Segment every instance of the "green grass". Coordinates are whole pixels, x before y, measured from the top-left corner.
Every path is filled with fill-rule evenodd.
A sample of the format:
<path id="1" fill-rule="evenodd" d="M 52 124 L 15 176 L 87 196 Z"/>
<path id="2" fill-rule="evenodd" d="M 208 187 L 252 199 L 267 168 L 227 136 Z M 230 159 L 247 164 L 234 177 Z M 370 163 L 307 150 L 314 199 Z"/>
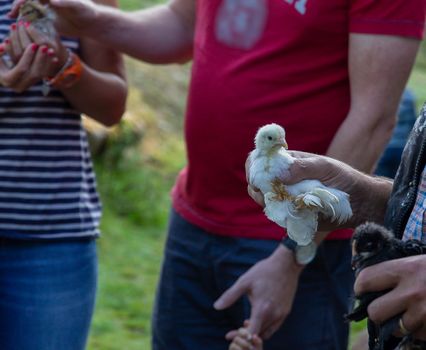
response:
<path id="1" fill-rule="evenodd" d="M 107 206 L 105 213 L 102 228 L 103 236 L 98 242 L 100 263 L 98 299 L 88 349 L 96 350 L 148 350 L 150 338 L 150 317 L 161 260 L 164 237 L 164 227 L 156 227 L 146 228 L 133 224 L 128 220 L 109 211 Z"/>
<path id="2" fill-rule="evenodd" d="M 409 80 L 408 85 L 415 93 L 417 100 L 417 107 L 420 108 L 426 101 L 426 44 L 420 51 L 414 68 Z"/>
<path id="3" fill-rule="evenodd" d="M 129 11 L 137 10 L 154 5 L 156 5 L 167 2 L 166 0 L 118 0 L 120 8 Z"/>
<path id="4" fill-rule="evenodd" d="M 124 123 L 117 136 L 102 157 L 97 159 L 96 166 L 99 188 L 104 206 L 102 225 L 102 237 L 98 240 L 99 254 L 99 287 L 97 304 L 89 342 L 88 350 L 150 350 L 150 320 L 156 285 L 160 269 L 166 226 L 166 220 L 170 204 L 169 192 L 177 172 L 185 162 L 184 149 L 181 136 L 186 97 L 188 66 L 174 66 L 161 67 L 142 64 L 127 58 L 128 76 L 130 87 L 126 118 L 129 124 Z M 422 49 L 414 71 L 408 83 L 416 93 L 420 106 L 426 99 L 426 50 Z M 165 2 L 161 0 L 120 0 L 121 9 L 134 10 Z M 365 321 L 352 325 L 352 339 L 365 325 Z M 131 133 L 135 128 L 141 132 Z"/>

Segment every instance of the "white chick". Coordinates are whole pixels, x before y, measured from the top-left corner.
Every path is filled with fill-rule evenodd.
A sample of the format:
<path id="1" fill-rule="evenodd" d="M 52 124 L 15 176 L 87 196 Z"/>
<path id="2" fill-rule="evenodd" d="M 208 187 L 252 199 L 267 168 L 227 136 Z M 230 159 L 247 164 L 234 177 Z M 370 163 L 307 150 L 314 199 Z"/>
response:
<path id="1" fill-rule="evenodd" d="M 277 124 L 268 124 L 259 129 L 255 138 L 255 149 L 249 154 L 249 182 L 263 193 L 265 201 L 265 207 L 264 212 L 269 219 L 286 229 L 290 238 L 296 241 L 298 245 L 305 246 L 311 243 L 317 230 L 318 224 L 318 213 L 321 213 L 332 221 L 336 220 L 340 223 L 347 221 L 352 215 L 348 194 L 339 190 L 324 186 L 319 180 L 305 180 L 293 185 L 284 185 L 280 179 L 281 175 L 287 171 L 295 160 L 287 151 L 288 147 L 285 138 L 285 130 Z"/>

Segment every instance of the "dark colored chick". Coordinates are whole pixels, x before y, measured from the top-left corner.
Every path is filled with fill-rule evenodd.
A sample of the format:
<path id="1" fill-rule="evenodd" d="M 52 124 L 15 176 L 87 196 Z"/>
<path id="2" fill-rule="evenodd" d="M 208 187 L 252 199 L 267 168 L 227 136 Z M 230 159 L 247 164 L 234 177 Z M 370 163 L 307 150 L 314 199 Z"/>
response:
<path id="1" fill-rule="evenodd" d="M 368 222 L 357 227 L 352 238 L 352 267 L 356 272 L 356 276 L 364 268 L 384 261 L 422 254 L 426 252 L 426 245 L 417 240 L 402 241 L 395 238 L 391 232 L 384 227 L 374 223 Z M 374 324 L 371 320 L 368 320 L 369 342 L 369 350 L 420 349 L 426 349 L 426 343 L 414 341 L 410 336 L 405 336 L 402 340 L 391 335 L 398 327 L 398 322 L 401 315 L 397 315 L 379 325 Z M 359 321 L 368 317 L 367 309 L 369 304 L 375 299 L 389 291 L 381 291 L 379 292 L 370 292 L 357 296 L 355 306 L 352 311 L 345 316 L 348 321 Z"/>

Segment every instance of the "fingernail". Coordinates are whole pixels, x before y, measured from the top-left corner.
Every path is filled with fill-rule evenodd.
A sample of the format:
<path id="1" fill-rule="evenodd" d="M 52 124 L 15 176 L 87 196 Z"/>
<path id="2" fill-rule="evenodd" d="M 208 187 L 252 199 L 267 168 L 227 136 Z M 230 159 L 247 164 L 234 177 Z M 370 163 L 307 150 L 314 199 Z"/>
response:
<path id="1" fill-rule="evenodd" d="M 30 22 L 25 22 L 24 25 L 27 29 L 30 25 Z"/>
<path id="2" fill-rule="evenodd" d="M 33 52 L 37 51 L 38 47 L 38 45 L 34 43 L 31 45 L 31 48 Z"/>
<path id="3" fill-rule="evenodd" d="M 0 44 L 0 53 L 1 53 L 5 50 L 4 45 Z"/>
<path id="4" fill-rule="evenodd" d="M 51 47 L 47 52 L 48 56 L 53 57 L 55 53 L 53 49 Z"/>
<path id="5" fill-rule="evenodd" d="M 52 60 L 53 63 L 58 63 L 59 62 L 59 58 L 58 57 L 54 57 Z"/>
<path id="6" fill-rule="evenodd" d="M 18 26 L 22 26 L 24 24 L 22 20 L 21 19 L 18 23 Z"/>
<path id="7" fill-rule="evenodd" d="M 41 52 L 44 54 L 46 54 L 48 50 L 48 47 L 47 46 L 43 46 L 41 49 Z"/>
<path id="8" fill-rule="evenodd" d="M 15 24 L 17 23 L 13 23 L 11 26 L 12 31 L 13 30 L 16 30 L 17 25 Z"/>
<path id="9" fill-rule="evenodd" d="M 9 44 L 10 43 L 10 39 L 6 38 L 4 41 L 5 44 Z"/>

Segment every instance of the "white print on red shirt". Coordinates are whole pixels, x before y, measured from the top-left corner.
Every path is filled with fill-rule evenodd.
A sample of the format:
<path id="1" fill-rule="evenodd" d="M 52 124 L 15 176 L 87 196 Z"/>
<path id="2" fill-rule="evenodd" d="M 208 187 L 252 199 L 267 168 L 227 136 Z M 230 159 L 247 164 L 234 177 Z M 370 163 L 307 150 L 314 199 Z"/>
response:
<path id="1" fill-rule="evenodd" d="M 253 47 L 259 39 L 263 33 L 267 16 L 267 9 L 266 0 L 223 0 L 222 4 L 219 9 L 216 19 L 216 36 L 219 41 L 231 47 L 243 49 L 249 49 Z"/>
<path id="2" fill-rule="evenodd" d="M 294 6 L 294 7 L 300 14 L 304 15 L 306 12 L 306 7 L 308 0 L 285 0 L 287 3 L 295 5 Z"/>

